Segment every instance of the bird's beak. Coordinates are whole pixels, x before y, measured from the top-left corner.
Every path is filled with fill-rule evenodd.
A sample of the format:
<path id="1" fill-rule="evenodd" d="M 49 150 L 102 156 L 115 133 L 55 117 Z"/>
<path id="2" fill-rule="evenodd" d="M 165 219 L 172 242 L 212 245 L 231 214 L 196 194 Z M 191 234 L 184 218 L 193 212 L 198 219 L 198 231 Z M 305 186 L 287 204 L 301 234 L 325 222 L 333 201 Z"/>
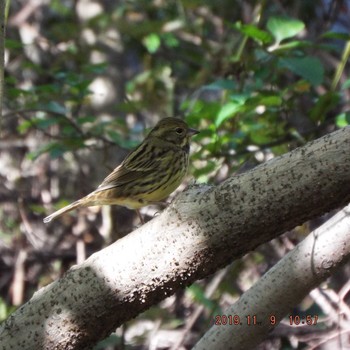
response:
<path id="1" fill-rule="evenodd" d="M 192 128 L 188 128 L 188 135 L 191 136 L 195 135 L 201 132 L 197 130 Z"/>

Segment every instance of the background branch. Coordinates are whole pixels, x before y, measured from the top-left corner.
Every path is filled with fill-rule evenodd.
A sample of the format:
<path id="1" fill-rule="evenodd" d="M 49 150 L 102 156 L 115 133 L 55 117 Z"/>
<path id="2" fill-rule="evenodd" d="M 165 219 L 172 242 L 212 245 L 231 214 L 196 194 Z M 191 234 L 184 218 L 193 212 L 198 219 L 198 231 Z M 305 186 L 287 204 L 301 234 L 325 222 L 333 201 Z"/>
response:
<path id="1" fill-rule="evenodd" d="M 195 346 L 193 350 L 199 350 L 212 348 L 215 343 L 215 350 L 228 349 L 232 350 L 241 349 L 254 349 L 288 313 L 294 316 L 293 307 L 301 302 L 312 290 L 329 276 L 340 266 L 349 260 L 350 252 L 350 247 L 348 243 L 350 234 L 350 206 L 347 206 L 319 228 L 312 232 L 300 243 L 265 274 L 254 286 L 244 293 L 238 301 L 231 307 L 223 312 L 223 315 L 239 316 L 241 325 L 227 324 L 222 324 L 222 314 L 217 317 L 216 322 Z M 307 315 L 311 317 L 306 320 L 306 315 L 298 315 L 301 327 L 304 323 L 309 329 L 321 322 L 321 318 L 318 314 Z M 343 318 L 344 315 L 336 314 L 337 318 Z M 342 326 L 348 330 L 348 322 Z M 253 316 L 257 317 L 256 324 Z M 340 299 L 334 302 L 341 303 Z M 299 325 L 293 322 L 293 326 Z M 307 322 L 313 323 L 308 326 Z M 250 316 L 250 323 L 247 322 Z"/>
<path id="2" fill-rule="evenodd" d="M 0 3 L 0 131 L 1 129 L 2 119 L 3 107 L 4 85 L 4 80 L 5 52 L 5 22 L 6 24 L 5 18 L 6 0 L 2 0 Z"/>

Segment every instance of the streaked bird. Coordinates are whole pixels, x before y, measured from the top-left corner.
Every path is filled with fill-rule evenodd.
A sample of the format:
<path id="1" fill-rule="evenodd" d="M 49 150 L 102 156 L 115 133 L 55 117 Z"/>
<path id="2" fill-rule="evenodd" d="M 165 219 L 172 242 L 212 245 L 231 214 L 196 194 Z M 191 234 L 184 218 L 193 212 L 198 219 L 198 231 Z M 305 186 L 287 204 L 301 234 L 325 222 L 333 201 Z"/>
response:
<path id="1" fill-rule="evenodd" d="M 129 153 L 122 163 L 109 175 L 103 181 L 97 189 L 86 196 L 44 218 L 44 223 L 47 223 L 56 218 L 72 210 L 83 207 L 106 205 L 118 205 L 137 210 L 140 208 L 153 203 L 159 202 L 171 194 L 182 182 L 187 172 L 189 159 L 190 141 L 191 137 L 199 132 L 189 127 L 183 120 L 176 118 L 164 118 L 158 122 L 138 147 Z"/>

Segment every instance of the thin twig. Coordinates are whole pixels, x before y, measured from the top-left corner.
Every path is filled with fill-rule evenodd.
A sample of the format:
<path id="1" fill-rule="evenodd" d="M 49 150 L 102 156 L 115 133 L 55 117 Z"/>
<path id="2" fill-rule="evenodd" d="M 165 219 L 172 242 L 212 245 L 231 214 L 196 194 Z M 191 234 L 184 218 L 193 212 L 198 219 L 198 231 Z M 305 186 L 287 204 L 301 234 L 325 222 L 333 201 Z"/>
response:
<path id="1" fill-rule="evenodd" d="M 30 123 L 33 127 L 41 132 L 45 135 L 51 138 L 60 139 L 66 139 L 65 137 L 61 137 L 57 135 L 53 136 L 48 132 L 42 129 L 37 127 L 37 126 L 31 119 L 31 118 L 26 116 L 26 114 L 31 113 L 42 112 L 50 115 L 50 114 L 60 118 L 71 125 L 77 132 L 81 137 L 85 139 L 90 138 L 95 138 L 100 140 L 108 144 L 112 145 L 116 145 L 116 143 L 108 139 L 101 135 L 99 136 L 94 135 L 88 132 L 84 132 L 75 121 L 63 114 L 49 110 L 39 109 L 28 109 L 24 110 L 19 110 L 12 112 L 10 112 L 2 116 L 4 119 L 19 115 Z"/>
<path id="2" fill-rule="evenodd" d="M 6 31 L 5 20 L 5 16 L 6 2 L 7 1 L 4 0 L 0 1 L 0 130 L 2 130 L 1 125 L 2 127 L 2 113 L 3 107 L 4 85 L 4 71 L 5 63 L 4 59 L 5 51 L 4 44 L 5 46 L 5 35 Z"/>
<path id="3" fill-rule="evenodd" d="M 343 52 L 341 60 L 338 66 L 333 79 L 331 86 L 331 91 L 335 91 L 336 88 L 339 82 L 344 70 L 345 66 L 349 59 L 350 53 L 350 39 L 346 44 Z"/>

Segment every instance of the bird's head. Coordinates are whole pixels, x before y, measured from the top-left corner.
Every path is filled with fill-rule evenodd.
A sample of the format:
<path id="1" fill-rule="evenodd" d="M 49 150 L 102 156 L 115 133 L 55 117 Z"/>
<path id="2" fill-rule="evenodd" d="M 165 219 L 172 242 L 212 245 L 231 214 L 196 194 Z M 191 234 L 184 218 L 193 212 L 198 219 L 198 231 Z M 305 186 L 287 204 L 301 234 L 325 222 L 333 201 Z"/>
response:
<path id="1" fill-rule="evenodd" d="M 191 128 L 182 120 L 177 118 L 169 117 L 170 118 L 165 118 L 159 121 L 149 134 L 148 137 L 155 137 L 168 142 L 172 143 L 181 147 L 181 148 L 185 147 L 189 145 L 189 141 L 192 136 L 200 132 Z"/>

